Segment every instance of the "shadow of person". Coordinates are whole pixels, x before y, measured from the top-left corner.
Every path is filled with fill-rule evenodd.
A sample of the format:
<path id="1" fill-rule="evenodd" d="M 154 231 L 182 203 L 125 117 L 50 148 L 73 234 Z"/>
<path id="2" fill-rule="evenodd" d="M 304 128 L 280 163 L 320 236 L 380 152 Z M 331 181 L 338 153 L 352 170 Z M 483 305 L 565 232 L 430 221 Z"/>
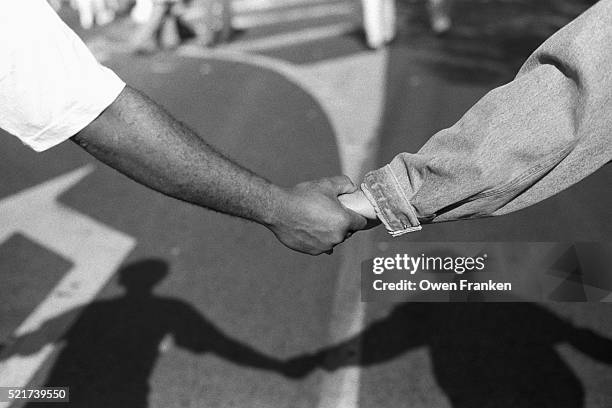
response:
<path id="1" fill-rule="evenodd" d="M 125 407 L 135 408 L 146 407 L 149 390 L 148 380 L 160 351 L 170 335 L 175 345 L 195 353 L 213 353 L 238 365 L 268 370 L 281 371 L 281 363 L 226 335 L 191 306 L 181 300 L 154 295 L 153 289 L 167 274 L 167 265 L 163 261 L 151 259 L 134 263 L 119 270 L 119 282 L 126 290 L 123 296 L 94 302 L 81 310 L 73 310 L 45 323 L 39 330 L 17 339 L 9 347 L 12 354 L 31 354 L 46 344 L 46 339 L 54 333 L 61 332 L 73 321 L 72 326 L 60 337 L 64 344 L 45 382 L 46 387 L 70 386 L 70 402 L 65 406 L 94 408 Z M 51 403 L 49 407 L 59 407 L 63 404 Z M 45 406 L 37 402 L 32 408 Z"/>
<path id="2" fill-rule="evenodd" d="M 366 367 L 392 360 L 415 348 L 428 347 L 435 379 L 448 398 L 454 408 L 493 407 L 497 408 L 558 407 L 578 408 L 584 406 L 584 390 L 580 380 L 555 349 L 556 344 L 567 343 L 596 360 L 612 364 L 612 341 L 587 329 L 579 328 L 538 305 L 529 303 L 405 303 L 396 307 L 387 317 L 375 322 L 354 338 L 322 350 L 315 354 L 298 357 L 288 363 L 302 368 L 320 366 L 328 370 L 334 370 L 344 366 L 358 365 Z"/>

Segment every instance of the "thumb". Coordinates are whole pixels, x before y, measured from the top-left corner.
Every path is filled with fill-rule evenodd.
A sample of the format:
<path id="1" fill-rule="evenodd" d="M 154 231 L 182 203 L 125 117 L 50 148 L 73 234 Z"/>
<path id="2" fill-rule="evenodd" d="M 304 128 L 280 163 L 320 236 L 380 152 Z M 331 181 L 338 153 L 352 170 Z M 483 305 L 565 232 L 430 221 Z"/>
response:
<path id="1" fill-rule="evenodd" d="M 348 176 L 344 175 L 339 176 L 331 177 L 328 180 L 331 184 L 333 191 L 337 196 L 343 194 L 348 194 L 353 192 L 357 190 L 357 187 Z"/>

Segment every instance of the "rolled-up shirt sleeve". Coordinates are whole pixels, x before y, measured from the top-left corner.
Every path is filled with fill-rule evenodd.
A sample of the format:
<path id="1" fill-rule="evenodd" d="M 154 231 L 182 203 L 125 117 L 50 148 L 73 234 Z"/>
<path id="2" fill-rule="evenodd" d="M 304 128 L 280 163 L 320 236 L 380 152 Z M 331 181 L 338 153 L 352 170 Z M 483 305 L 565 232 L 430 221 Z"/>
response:
<path id="1" fill-rule="evenodd" d="M 0 128 L 17 137 L 24 143 L 36 151 L 43 151 L 64 141 L 77 133 L 89 124 L 113 102 L 125 87 L 125 83 L 112 71 L 98 63 L 95 58 L 79 38 L 59 17 L 45 0 L 7 1 L 0 9 L 0 108 Z"/>
<path id="2" fill-rule="evenodd" d="M 436 134 L 416 153 L 400 153 L 387 165 L 366 175 L 361 188 L 375 208 L 379 217 L 393 236 L 420 229 L 420 224 L 500 215 L 518 210 L 550 197 L 584 178 L 612 160 L 612 51 L 612 0 L 602 0 L 551 37 L 530 56 L 513 81 L 488 93 L 467 112 L 455 125 Z"/>

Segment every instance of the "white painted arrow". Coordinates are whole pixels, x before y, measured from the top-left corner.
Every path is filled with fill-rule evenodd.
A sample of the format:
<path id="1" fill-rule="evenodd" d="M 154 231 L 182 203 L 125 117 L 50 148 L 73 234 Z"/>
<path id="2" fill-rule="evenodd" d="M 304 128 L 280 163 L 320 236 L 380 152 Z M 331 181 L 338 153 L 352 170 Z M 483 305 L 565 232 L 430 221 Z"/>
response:
<path id="1" fill-rule="evenodd" d="M 93 171 L 94 166 L 86 166 L 4 199 L 0 201 L 0 245 L 15 233 L 21 233 L 33 241 L 71 261 L 73 266 L 48 295 L 15 331 L 14 336 L 19 337 L 37 330 L 47 321 L 68 311 L 90 303 L 134 247 L 136 240 L 125 234 L 110 228 L 58 202 L 57 198 L 63 193 L 71 188 Z M 49 339 L 50 343 L 34 353 L 26 356 L 12 356 L 0 362 L 0 386 L 15 387 L 26 386 L 38 369 L 53 351 L 55 339 Z M 0 408 L 8 407 L 9 403 L 0 403 Z"/>

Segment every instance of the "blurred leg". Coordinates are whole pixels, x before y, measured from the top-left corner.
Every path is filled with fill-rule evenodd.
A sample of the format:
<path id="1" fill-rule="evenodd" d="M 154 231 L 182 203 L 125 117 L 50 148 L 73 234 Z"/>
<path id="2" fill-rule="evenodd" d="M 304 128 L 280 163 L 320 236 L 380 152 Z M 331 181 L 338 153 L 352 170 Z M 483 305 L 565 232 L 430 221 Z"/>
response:
<path id="1" fill-rule="evenodd" d="M 94 5 L 95 9 L 94 11 L 95 19 L 95 23 L 99 25 L 105 25 L 111 23 L 115 18 L 115 12 L 118 8 L 117 2 L 113 0 L 95 0 Z"/>
<path id="2" fill-rule="evenodd" d="M 215 6 L 216 0 L 196 0 L 191 7 L 196 12 L 192 13 L 192 17 L 187 19 L 191 24 L 197 38 L 198 43 L 202 46 L 206 47 L 212 45 L 214 42 L 215 18 Z"/>
<path id="3" fill-rule="evenodd" d="M 132 10 L 130 14 L 132 19 L 139 24 L 143 24 L 147 22 L 150 18 L 153 12 L 154 4 L 152 0 L 136 0 L 136 3 Z"/>
<path id="4" fill-rule="evenodd" d="M 231 5 L 231 0 L 217 0 L 220 6 L 219 15 L 219 21 L 220 25 L 217 29 L 218 34 L 216 39 L 220 42 L 227 42 L 230 40 L 232 33 L 232 17 L 233 15 Z"/>
<path id="5" fill-rule="evenodd" d="M 179 17 L 171 12 L 166 16 L 166 17 L 161 25 L 160 39 L 160 43 L 162 48 L 169 49 L 177 48 L 180 44 L 181 40 L 179 32 Z"/>
<path id="6" fill-rule="evenodd" d="M 362 0 L 363 19 L 363 23 L 366 36 L 366 40 L 369 47 L 376 49 L 382 46 L 393 38 L 395 31 L 395 9 L 394 0 Z"/>
<path id="7" fill-rule="evenodd" d="M 396 7 L 395 0 L 384 0 L 383 10 L 385 23 L 384 22 L 384 27 L 385 31 L 384 34 L 386 43 L 390 42 L 395 38 L 397 29 L 396 16 Z"/>
<path id="8" fill-rule="evenodd" d="M 168 11 L 168 4 L 161 2 L 155 2 L 150 17 L 146 23 L 142 25 L 142 26 L 136 34 L 134 44 L 134 51 L 138 53 L 147 53 L 154 52 L 158 47 L 158 36 L 163 25 Z"/>
<path id="9" fill-rule="evenodd" d="M 79 12 L 79 19 L 80 23 L 83 28 L 88 29 L 92 28 L 94 24 L 94 8 L 92 2 L 89 0 L 71 0 L 71 6 Z"/>
<path id="10" fill-rule="evenodd" d="M 428 0 L 428 7 L 430 18 L 431 27 L 436 34 L 441 34 L 445 33 L 449 31 L 451 27 L 451 21 L 450 14 L 451 0 Z"/>

